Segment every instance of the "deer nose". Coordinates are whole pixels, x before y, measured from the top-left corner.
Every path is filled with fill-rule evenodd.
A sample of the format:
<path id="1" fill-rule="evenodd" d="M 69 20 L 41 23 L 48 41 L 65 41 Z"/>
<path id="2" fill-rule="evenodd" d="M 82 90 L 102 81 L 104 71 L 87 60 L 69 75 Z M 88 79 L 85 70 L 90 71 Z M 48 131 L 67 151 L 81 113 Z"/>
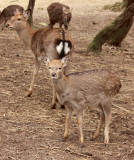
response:
<path id="1" fill-rule="evenodd" d="M 55 77 L 56 75 L 56 73 L 54 71 L 52 74 L 52 77 Z"/>
<path id="2" fill-rule="evenodd" d="M 9 27 L 9 24 L 6 24 L 6 27 Z"/>

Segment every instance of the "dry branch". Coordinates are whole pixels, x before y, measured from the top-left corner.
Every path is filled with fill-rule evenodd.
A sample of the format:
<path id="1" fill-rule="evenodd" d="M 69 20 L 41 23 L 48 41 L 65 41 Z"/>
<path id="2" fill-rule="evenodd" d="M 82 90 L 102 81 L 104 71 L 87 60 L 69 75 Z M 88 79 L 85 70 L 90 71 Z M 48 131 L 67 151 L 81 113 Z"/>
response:
<path id="1" fill-rule="evenodd" d="M 125 112 L 129 113 L 130 114 L 134 114 L 134 112 L 131 111 L 117 105 L 113 104 L 113 106 L 122 110 Z"/>

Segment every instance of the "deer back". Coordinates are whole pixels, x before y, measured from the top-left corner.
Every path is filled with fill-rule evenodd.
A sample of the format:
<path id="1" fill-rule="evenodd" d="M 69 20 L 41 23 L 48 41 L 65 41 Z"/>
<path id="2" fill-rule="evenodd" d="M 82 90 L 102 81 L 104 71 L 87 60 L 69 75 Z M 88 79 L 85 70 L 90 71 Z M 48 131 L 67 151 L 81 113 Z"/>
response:
<path id="1" fill-rule="evenodd" d="M 59 59 L 60 57 L 60 53 L 58 53 L 57 49 L 55 48 L 59 45 L 60 41 L 69 42 L 71 50 L 66 54 L 71 54 L 73 47 L 73 41 L 69 32 L 59 28 L 51 29 L 46 27 L 46 28 L 41 29 L 36 32 L 33 37 L 31 43 L 31 47 L 32 51 L 38 55 L 38 56 L 44 54 L 42 55 L 46 56 L 52 60 L 53 59 Z M 64 38 L 63 33 L 64 31 L 65 36 Z M 65 56 L 66 56 L 66 55 L 62 55 Z"/>

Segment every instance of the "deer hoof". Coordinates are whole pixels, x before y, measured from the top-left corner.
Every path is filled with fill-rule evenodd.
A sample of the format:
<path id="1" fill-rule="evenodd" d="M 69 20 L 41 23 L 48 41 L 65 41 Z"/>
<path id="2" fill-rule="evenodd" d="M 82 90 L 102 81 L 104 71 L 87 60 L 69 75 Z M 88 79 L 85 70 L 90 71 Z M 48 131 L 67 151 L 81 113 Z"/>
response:
<path id="1" fill-rule="evenodd" d="M 61 137 L 60 142 L 64 142 L 68 139 L 66 138 L 62 138 Z"/>
<path id="2" fill-rule="evenodd" d="M 79 146 L 80 148 L 84 148 L 86 146 L 84 144 L 80 144 Z"/>
<path id="3" fill-rule="evenodd" d="M 95 140 L 92 136 L 90 139 L 90 141 L 94 141 Z"/>
<path id="4" fill-rule="evenodd" d="M 56 104 L 51 104 L 51 109 L 56 109 Z"/>
<path id="5" fill-rule="evenodd" d="M 105 144 L 105 147 L 108 148 L 110 146 L 107 144 Z"/>
<path id="6" fill-rule="evenodd" d="M 32 95 L 32 91 L 28 90 L 28 92 L 26 94 L 27 97 L 30 97 Z"/>
<path id="7" fill-rule="evenodd" d="M 61 105 L 61 109 L 65 109 L 65 106 L 63 105 Z"/>

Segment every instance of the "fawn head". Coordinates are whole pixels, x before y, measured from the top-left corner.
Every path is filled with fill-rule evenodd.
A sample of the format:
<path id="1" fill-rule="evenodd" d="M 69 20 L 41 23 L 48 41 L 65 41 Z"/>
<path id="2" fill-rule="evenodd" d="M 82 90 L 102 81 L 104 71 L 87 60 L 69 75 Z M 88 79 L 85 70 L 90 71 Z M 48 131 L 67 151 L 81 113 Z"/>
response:
<path id="1" fill-rule="evenodd" d="M 60 79 L 64 73 L 64 67 L 68 65 L 69 60 L 69 56 L 67 57 L 63 57 L 60 61 L 59 59 L 51 60 L 51 62 L 49 58 L 45 58 L 44 61 L 49 71 L 50 77 L 52 80 Z"/>
<path id="2" fill-rule="evenodd" d="M 26 27 L 27 21 L 27 20 L 30 16 L 31 12 L 31 10 L 29 9 L 25 11 L 22 12 L 24 13 L 19 12 L 19 11 L 17 8 L 15 12 L 14 11 L 14 16 L 12 16 L 10 20 L 7 21 L 6 26 L 7 28 L 16 30 L 17 31 L 21 30 L 22 28 Z"/>
<path id="3" fill-rule="evenodd" d="M 70 9 L 68 8 L 63 7 L 63 11 L 62 20 L 65 25 L 69 25 L 68 24 L 72 17 Z"/>

